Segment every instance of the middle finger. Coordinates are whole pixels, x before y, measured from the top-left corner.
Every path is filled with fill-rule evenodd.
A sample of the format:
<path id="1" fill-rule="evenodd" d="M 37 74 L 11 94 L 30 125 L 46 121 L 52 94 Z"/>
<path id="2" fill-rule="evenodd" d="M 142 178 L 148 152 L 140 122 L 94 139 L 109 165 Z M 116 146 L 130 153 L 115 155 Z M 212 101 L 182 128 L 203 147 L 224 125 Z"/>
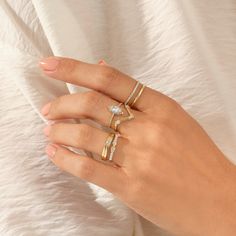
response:
<path id="1" fill-rule="evenodd" d="M 119 104 L 118 102 L 107 96 L 103 94 L 96 91 L 87 91 L 89 92 L 71 94 L 62 96 L 57 98 L 50 103 L 50 107 L 48 112 L 46 116 L 49 119 L 86 118 L 92 119 L 108 127 L 109 127 L 112 114 L 109 110 L 110 106 Z M 129 129 L 127 129 L 130 125 L 133 120 L 130 120 L 119 125 L 118 128 L 121 133 L 126 134 Z M 131 109 L 132 114 L 134 115 L 135 119 L 139 119 L 142 112 L 135 110 Z M 44 105 L 48 107 L 48 104 Z"/>

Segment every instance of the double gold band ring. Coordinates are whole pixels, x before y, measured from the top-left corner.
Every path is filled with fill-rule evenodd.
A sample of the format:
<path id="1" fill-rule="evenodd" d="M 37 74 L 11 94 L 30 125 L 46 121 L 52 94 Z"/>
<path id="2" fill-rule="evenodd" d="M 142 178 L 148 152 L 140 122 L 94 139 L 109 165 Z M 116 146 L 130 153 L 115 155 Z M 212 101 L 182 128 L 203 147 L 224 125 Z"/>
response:
<path id="1" fill-rule="evenodd" d="M 102 151 L 102 160 L 107 160 L 111 161 L 113 160 L 113 156 L 115 151 L 118 139 L 120 136 L 120 134 L 116 133 L 118 134 L 110 133 L 107 138 L 105 142 L 105 144 Z M 109 158 L 108 156 L 109 154 Z"/>
<path id="2" fill-rule="evenodd" d="M 145 86 L 146 85 L 142 84 L 138 81 L 137 81 L 134 87 L 134 88 L 127 99 L 126 100 L 124 104 L 129 105 L 131 107 L 135 106 L 133 105 L 135 104 L 142 94 L 144 90 Z"/>
<path id="3" fill-rule="evenodd" d="M 114 140 L 115 135 L 114 133 L 110 133 L 107 138 L 105 142 L 105 144 L 102 151 L 102 155 L 100 156 L 102 156 L 102 160 L 107 160 L 107 156 L 111 145 L 113 140 Z"/>

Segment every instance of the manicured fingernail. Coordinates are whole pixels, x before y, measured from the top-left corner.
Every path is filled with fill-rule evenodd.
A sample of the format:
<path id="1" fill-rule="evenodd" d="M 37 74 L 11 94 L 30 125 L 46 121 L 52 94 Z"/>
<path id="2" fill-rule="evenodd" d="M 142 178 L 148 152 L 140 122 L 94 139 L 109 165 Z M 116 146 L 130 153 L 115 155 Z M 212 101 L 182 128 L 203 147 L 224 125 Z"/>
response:
<path id="1" fill-rule="evenodd" d="M 47 57 L 49 58 L 45 58 L 41 60 L 40 60 L 39 64 L 42 69 L 46 71 L 44 72 L 49 72 L 56 71 L 57 66 L 59 63 L 59 58 L 53 57 Z"/>
<path id="2" fill-rule="evenodd" d="M 99 64 L 102 65 L 108 65 L 103 59 L 99 61 Z"/>
<path id="3" fill-rule="evenodd" d="M 51 125 L 56 123 L 56 121 L 50 120 L 48 120 L 48 125 Z"/>
<path id="4" fill-rule="evenodd" d="M 47 125 L 43 130 L 43 131 L 46 136 L 50 136 L 49 135 L 51 129 L 51 125 Z"/>
<path id="5" fill-rule="evenodd" d="M 53 144 L 49 144 L 47 145 L 45 150 L 48 156 L 53 157 L 55 154 L 58 146 Z"/>
<path id="6" fill-rule="evenodd" d="M 50 102 L 46 104 L 46 106 L 45 104 L 41 110 L 42 115 L 44 115 L 44 116 L 48 114 L 50 109 L 51 103 Z"/>

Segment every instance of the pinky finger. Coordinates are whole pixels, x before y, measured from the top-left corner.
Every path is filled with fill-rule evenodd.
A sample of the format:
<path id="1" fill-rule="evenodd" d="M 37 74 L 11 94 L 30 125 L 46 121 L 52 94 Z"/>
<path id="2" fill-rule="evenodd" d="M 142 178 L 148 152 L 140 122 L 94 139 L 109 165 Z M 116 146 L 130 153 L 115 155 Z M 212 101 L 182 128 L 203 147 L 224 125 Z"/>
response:
<path id="1" fill-rule="evenodd" d="M 80 155 L 71 151 L 65 147 L 55 144 L 49 144 L 46 148 L 46 152 L 49 156 L 52 162 L 61 169 L 73 175 L 97 185 L 115 194 L 117 194 L 121 191 L 124 186 L 125 179 L 125 175 L 123 171 L 119 167 L 115 167 L 107 165 L 88 157 Z M 57 148 L 54 150 L 52 150 L 52 147 Z"/>

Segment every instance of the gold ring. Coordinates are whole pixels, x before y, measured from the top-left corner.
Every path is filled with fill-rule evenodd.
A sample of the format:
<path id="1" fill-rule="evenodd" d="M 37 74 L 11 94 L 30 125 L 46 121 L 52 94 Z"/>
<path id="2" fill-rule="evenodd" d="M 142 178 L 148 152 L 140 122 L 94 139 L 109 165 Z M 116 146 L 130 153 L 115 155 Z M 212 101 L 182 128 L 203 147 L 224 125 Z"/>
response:
<path id="1" fill-rule="evenodd" d="M 138 82 L 137 80 L 136 83 L 134 87 L 134 88 L 125 102 L 125 104 L 130 105 L 131 101 L 132 103 L 133 97 L 135 95 L 136 91 L 138 88 L 140 84 L 139 80 Z"/>
<path id="2" fill-rule="evenodd" d="M 100 159 L 105 160 L 107 160 L 107 156 L 109 151 L 110 146 L 111 146 L 113 141 L 115 137 L 115 134 L 114 133 L 110 133 L 107 138 L 104 145 L 101 156 L 103 157 Z"/>
<path id="3" fill-rule="evenodd" d="M 109 127 L 116 131 L 117 131 L 118 127 L 122 122 L 133 119 L 134 117 L 133 113 L 132 115 L 131 109 L 128 105 L 121 103 L 117 104 L 119 105 L 114 105 L 109 108 L 109 110 L 112 114 L 110 121 Z M 121 105 L 125 106 L 124 107 L 125 112 L 126 110 L 127 115 L 124 115 L 124 111 L 122 110 Z"/>
<path id="4" fill-rule="evenodd" d="M 129 96 L 126 100 L 124 104 L 129 105 L 131 107 L 135 104 L 140 97 L 143 92 L 143 91 L 145 87 L 146 86 L 142 84 L 138 81 L 136 81 L 136 83 L 132 91 Z"/>
<path id="5" fill-rule="evenodd" d="M 145 86 L 146 85 L 142 85 L 142 86 L 139 92 L 130 106 L 133 107 L 131 106 L 135 106 L 134 105 L 140 97 L 144 90 Z"/>
<path id="6" fill-rule="evenodd" d="M 110 147 L 109 161 L 113 161 L 114 152 L 115 152 L 117 144 L 118 139 L 120 136 L 120 134 L 118 133 L 116 133 L 114 138 L 112 142 L 111 149 Z"/>

